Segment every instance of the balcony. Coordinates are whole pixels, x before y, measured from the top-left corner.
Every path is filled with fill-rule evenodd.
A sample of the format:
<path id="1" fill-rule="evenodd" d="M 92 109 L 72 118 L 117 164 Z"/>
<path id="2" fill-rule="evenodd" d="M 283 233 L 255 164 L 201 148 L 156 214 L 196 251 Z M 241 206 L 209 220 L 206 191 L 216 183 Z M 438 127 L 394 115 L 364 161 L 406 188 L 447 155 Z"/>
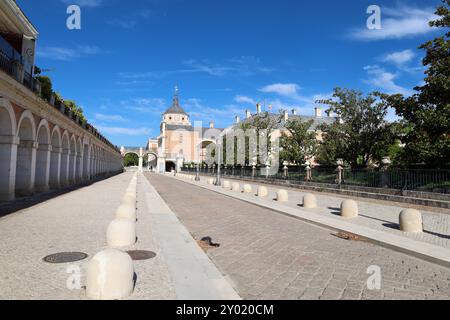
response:
<path id="1" fill-rule="evenodd" d="M 34 78 L 32 74 L 24 69 L 23 59 L 20 53 L 13 48 L 1 35 L 0 38 L 0 69 L 13 77 L 17 81 L 25 86 L 29 89 L 35 92 L 40 92 L 40 84 L 38 80 Z"/>

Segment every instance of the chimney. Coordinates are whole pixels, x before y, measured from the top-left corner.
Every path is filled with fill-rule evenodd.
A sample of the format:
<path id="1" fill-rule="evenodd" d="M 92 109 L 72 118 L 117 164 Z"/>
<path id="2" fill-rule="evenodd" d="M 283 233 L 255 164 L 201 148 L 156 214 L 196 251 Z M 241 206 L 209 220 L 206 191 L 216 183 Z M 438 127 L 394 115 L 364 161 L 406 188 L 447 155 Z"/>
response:
<path id="1" fill-rule="evenodd" d="M 259 114 L 261 113 L 261 106 L 258 102 L 256 105 L 256 113 Z"/>
<path id="2" fill-rule="evenodd" d="M 284 110 L 283 113 L 284 117 L 284 121 L 288 121 L 289 117 L 288 111 L 286 110 Z"/>
<path id="3" fill-rule="evenodd" d="M 238 124 L 240 123 L 240 117 L 239 116 L 235 116 L 235 123 Z"/>
<path id="4" fill-rule="evenodd" d="M 214 127 L 214 121 L 210 121 L 209 125 L 210 129 L 213 129 Z"/>
<path id="5" fill-rule="evenodd" d="M 315 113 L 315 117 L 318 118 L 322 117 L 322 111 L 320 107 L 315 107 L 314 109 Z"/>
<path id="6" fill-rule="evenodd" d="M 297 110 L 296 109 L 292 109 L 292 115 L 297 115 Z"/>
<path id="7" fill-rule="evenodd" d="M 246 117 L 248 120 L 251 116 L 251 114 L 249 110 L 245 110 Z"/>

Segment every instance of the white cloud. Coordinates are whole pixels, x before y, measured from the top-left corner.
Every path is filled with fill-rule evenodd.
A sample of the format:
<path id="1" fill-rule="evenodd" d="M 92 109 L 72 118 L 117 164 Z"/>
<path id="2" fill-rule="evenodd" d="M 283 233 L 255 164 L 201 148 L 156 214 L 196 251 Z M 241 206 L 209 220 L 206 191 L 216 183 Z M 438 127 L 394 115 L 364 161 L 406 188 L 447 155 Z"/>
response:
<path id="1" fill-rule="evenodd" d="M 383 7 L 381 11 L 381 16 L 382 28 L 378 30 L 377 29 L 371 30 L 365 27 L 362 29 L 350 31 L 350 37 L 359 40 L 365 40 L 372 41 L 390 39 L 400 39 L 430 33 L 434 29 L 430 27 L 428 23 L 436 18 L 434 14 L 435 9 L 431 8 L 417 8 L 405 6 L 401 6 L 397 8 L 393 8 Z"/>
<path id="2" fill-rule="evenodd" d="M 300 88 L 297 84 L 289 83 L 285 84 L 281 83 L 278 83 L 274 84 L 268 85 L 260 89 L 259 91 L 266 93 L 275 93 L 284 96 L 288 97 L 292 97 L 294 98 L 298 96 L 298 90 L 300 90 Z"/>
<path id="3" fill-rule="evenodd" d="M 113 127 L 101 125 L 97 125 L 96 128 L 100 131 L 110 135 L 117 135 L 138 136 L 148 136 L 151 134 L 152 130 L 149 128 L 145 127 L 137 128 L 117 127 Z"/>
<path id="4" fill-rule="evenodd" d="M 165 99 L 159 98 L 135 98 L 127 100 L 121 101 L 121 105 L 125 108 L 135 111 L 143 113 L 148 113 L 161 115 L 167 108 L 167 105 Z"/>
<path id="5" fill-rule="evenodd" d="M 47 46 L 39 47 L 37 53 L 38 57 L 52 60 L 69 61 L 74 60 L 83 56 L 93 55 L 97 55 L 103 52 L 99 47 L 93 46 L 84 45 L 80 45 L 73 48 L 57 47 Z"/>
<path id="6" fill-rule="evenodd" d="M 113 115 L 97 113 L 93 116 L 98 120 L 103 121 L 122 122 L 126 122 L 129 121 L 120 115 Z"/>
<path id="7" fill-rule="evenodd" d="M 256 101 L 252 98 L 245 96 L 239 95 L 234 98 L 235 102 L 240 103 L 245 103 L 249 104 L 256 105 Z"/>
<path id="8" fill-rule="evenodd" d="M 102 0 L 62 0 L 62 2 L 68 5 L 72 5 L 73 4 L 78 5 L 84 7 L 97 7 L 101 5 L 102 4 Z"/>
<path id="9" fill-rule="evenodd" d="M 365 66 L 364 69 L 370 77 L 369 79 L 365 79 L 364 82 L 368 84 L 377 89 L 380 89 L 390 94 L 397 94 L 399 93 L 408 96 L 412 95 L 413 91 L 400 86 L 395 83 L 395 80 L 398 76 L 395 74 L 388 72 L 384 69 L 377 65 Z"/>
<path id="10" fill-rule="evenodd" d="M 408 49 L 403 51 L 393 52 L 388 54 L 383 57 L 382 60 L 384 62 L 389 62 L 399 66 L 403 65 L 409 62 L 415 57 L 415 53 L 412 50 Z"/>

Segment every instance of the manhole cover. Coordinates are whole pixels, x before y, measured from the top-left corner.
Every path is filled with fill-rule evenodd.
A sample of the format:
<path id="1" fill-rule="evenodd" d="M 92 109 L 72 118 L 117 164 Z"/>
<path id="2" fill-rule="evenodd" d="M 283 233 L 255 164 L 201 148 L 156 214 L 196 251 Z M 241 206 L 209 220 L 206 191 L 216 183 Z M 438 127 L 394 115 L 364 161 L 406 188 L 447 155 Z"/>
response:
<path id="1" fill-rule="evenodd" d="M 43 258 L 44 261 L 49 263 L 60 264 L 65 263 L 74 262 L 86 259 L 89 256 L 85 253 L 79 252 L 60 252 L 62 253 L 58 253 L 47 256 Z"/>
<path id="2" fill-rule="evenodd" d="M 133 260 L 147 260 L 156 257 L 156 253 L 152 252 L 153 251 L 137 250 L 132 250 L 134 251 L 129 251 L 127 252 Z"/>

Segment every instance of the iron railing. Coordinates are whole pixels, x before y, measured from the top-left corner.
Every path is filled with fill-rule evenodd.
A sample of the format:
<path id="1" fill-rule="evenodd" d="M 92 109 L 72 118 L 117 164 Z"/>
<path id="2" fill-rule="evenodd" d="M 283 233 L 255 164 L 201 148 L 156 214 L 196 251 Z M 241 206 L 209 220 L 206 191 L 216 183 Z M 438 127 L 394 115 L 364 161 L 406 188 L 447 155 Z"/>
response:
<path id="1" fill-rule="evenodd" d="M 342 174 L 341 185 L 377 188 L 382 188 L 441 193 L 450 194 L 450 170 L 400 169 L 391 169 L 387 170 L 371 169 L 356 169 L 344 168 Z M 254 170 L 252 167 L 239 167 L 221 166 L 221 175 L 225 177 L 260 178 L 266 178 L 266 168 L 257 166 Z M 338 169 L 331 167 L 316 167 L 311 170 L 312 183 L 334 184 L 338 184 Z M 289 167 L 287 171 L 282 168 L 274 175 L 267 176 L 271 180 L 287 180 L 292 182 L 299 181 L 305 182 L 307 176 L 305 167 Z M 204 166 L 199 169 L 201 174 L 208 175 L 213 175 L 217 174 L 217 166 L 212 166 L 206 167 Z M 181 171 L 196 173 L 196 167 L 194 166 L 184 166 Z"/>

